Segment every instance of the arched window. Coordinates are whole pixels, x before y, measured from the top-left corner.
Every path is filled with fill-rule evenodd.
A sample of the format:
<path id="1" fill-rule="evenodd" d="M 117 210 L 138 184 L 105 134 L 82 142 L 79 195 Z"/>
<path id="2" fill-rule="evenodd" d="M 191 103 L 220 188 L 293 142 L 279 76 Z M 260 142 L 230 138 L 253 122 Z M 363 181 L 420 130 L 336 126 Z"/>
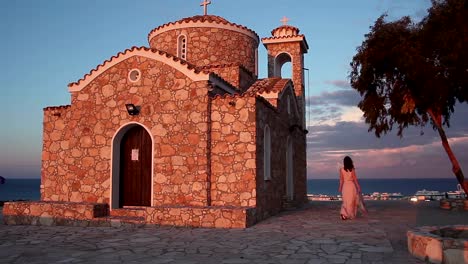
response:
<path id="1" fill-rule="evenodd" d="M 271 140 L 270 129 L 268 125 L 267 124 L 264 128 L 264 162 L 263 160 L 264 166 L 264 180 L 270 180 L 271 178 Z"/>
<path id="2" fill-rule="evenodd" d="M 179 35 L 178 39 L 178 43 L 177 56 L 182 59 L 185 60 L 186 60 L 187 48 L 187 39 L 185 35 Z"/>

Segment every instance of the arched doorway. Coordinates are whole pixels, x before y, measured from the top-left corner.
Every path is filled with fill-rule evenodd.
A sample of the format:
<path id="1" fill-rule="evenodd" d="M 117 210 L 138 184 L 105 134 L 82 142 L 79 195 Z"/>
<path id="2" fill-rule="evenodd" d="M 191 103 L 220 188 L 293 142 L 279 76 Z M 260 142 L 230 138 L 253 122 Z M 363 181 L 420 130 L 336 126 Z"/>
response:
<path id="1" fill-rule="evenodd" d="M 287 141 L 286 162 L 286 195 L 289 201 L 294 199 L 294 184 L 293 165 L 294 167 L 293 160 L 293 150 L 291 137 L 288 137 Z"/>
<path id="2" fill-rule="evenodd" d="M 112 208 L 120 208 L 126 206 L 151 206 L 152 150 L 152 140 L 150 135 L 143 126 L 136 124 L 131 124 L 124 127 L 118 132 L 114 138 L 113 143 L 112 194 Z"/>

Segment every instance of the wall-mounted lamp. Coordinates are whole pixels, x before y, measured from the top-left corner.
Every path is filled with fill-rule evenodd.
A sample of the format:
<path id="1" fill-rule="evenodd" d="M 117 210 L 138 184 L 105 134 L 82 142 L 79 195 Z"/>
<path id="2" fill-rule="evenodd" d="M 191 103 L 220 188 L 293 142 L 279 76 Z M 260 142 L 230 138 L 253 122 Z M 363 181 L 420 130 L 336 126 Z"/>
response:
<path id="1" fill-rule="evenodd" d="M 139 108 L 133 104 L 127 104 L 125 105 L 127 110 L 128 114 L 133 116 L 134 115 L 138 115 L 139 113 Z"/>

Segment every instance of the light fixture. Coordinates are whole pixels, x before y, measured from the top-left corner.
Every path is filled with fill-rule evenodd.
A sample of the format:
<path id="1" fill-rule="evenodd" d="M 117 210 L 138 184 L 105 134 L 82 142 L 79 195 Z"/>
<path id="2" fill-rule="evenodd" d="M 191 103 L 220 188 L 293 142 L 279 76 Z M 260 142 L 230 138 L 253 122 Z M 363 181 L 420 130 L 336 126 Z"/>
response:
<path id="1" fill-rule="evenodd" d="M 128 114 L 133 116 L 134 115 L 138 115 L 139 113 L 139 107 L 138 107 L 133 104 L 127 104 L 125 105 L 127 110 Z"/>

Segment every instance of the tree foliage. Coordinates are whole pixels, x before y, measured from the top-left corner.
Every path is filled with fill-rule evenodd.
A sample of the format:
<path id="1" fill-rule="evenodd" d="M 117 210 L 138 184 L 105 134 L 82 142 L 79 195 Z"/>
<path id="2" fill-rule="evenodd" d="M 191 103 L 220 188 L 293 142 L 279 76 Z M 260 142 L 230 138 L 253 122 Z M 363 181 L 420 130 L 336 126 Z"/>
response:
<path id="1" fill-rule="evenodd" d="M 410 126 L 425 126 L 429 121 L 439 133 L 443 144 L 453 165 L 454 173 L 468 191 L 468 182 L 463 182 L 463 176 L 459 165 L 450 149 L 443 127 L 450 125 L 450 118 L 457 102 L 465 104 L 468 100 L 468 0 L 432 0 L 432 5 L 429 9 L 426 17 L 417 23 L 413 22 L 410 17 L 404 17 L 395 21 L 386 21 L 386 15 L 379 16 L 352 60 L 350 78 L 351 86 L 359 92 L 362 98 L 358 106 L 364 113 L 365 122 L 369 124 L 369 131 L 374 131 L 377 137 L 390 131 L 395 127 L 399 136 L 402 136 L 404 129 Z"/>
<path id="2" fill-rule="evenodd" d="M 394 125 L 398 125 L 398 134 L 401 135 L 404 129 L 410 125 L 425 125 L 428 120 L 428 108 L 444 117 L 443 122 L 448 125 L 456 102 L 466 102 L 468 98 L 468 1 L 452 0 L 446 1 L 434 1 L 427 16 L 419 23 L 413 23 L 409 17 L 404 17 L 396 21 L 390 22 L 385 21 L 385 15 L 378 18 L 355 55 L 351 64 L 352 69 L 350 77 L 352 87 L 359 91 L 363 99 L 358 106 L 363 110 L 366 122 L 370 124 L 370 130 L 374 130 L 377 137 L 391 130 Z"/>

